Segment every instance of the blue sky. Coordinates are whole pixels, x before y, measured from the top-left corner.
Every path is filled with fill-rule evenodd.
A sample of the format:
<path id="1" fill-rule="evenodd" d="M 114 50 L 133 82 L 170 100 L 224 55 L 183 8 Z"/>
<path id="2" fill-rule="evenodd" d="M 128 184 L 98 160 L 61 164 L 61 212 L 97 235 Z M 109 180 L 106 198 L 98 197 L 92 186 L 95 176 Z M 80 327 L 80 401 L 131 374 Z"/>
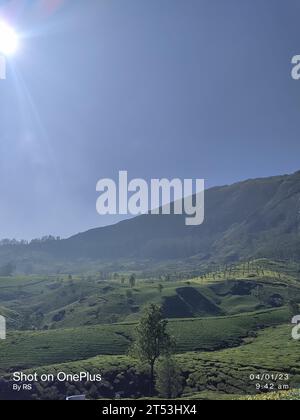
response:
<path id="1" fill-rule="evenodd" d="M 0 83 L 0 237 L 30 238 L 50 234 L 65 236 L 94 227 L 116 222 L 118 218 L 98 216 L 95 207 L 97 196 L 95 188 L 98 178 L 116 178 L 119 170 L 128 170 L 130 178 L 205 178 L 207 186 L 222 185 L 245 179 L 293 172 L 300 169 L 300 83 L 291 79 L 291 57 L 300 53 L 299 1 L 295 0 L 76 0 L 13 0 L 0 2 L 0 15 L 6 16 L 22 35 L 21 45 L 17 54 L 9 60 L 7 80 Z"/>

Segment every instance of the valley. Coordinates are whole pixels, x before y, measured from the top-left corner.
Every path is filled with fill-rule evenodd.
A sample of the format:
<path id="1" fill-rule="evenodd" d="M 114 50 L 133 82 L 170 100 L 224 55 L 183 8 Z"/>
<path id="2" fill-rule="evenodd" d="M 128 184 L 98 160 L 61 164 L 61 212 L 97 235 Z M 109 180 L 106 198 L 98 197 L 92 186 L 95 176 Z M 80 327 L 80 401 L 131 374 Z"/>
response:
<path id="1" fill-rule="evenodd" d="M 41 373 L 67 371 L 76 374 L 85 370 L 93 374 L 101 373 L 104 379 L 100 384 L 57 383 L 37 384 L 32 394 L 24 393 L 23 398 L 52 398 L 63 399 L 71 393 L 84 392 L 92 398 L 123 396 L 133 398 L 146 396 L 149 379 L 146 367 L 140 366 L 128 352 L 134 339 L 136 324 L 145 305 L 154 302 L 162 306 L 164 315 L 168 320 L 168 330 L 176 343 L 176 359 L 181 369 L 184 383 L 182 397 L 204 399 L 212 397 L 216 399 L 237 398 L 243 395 L 255 395 L 297 386 L 300 381 L 299 343 L 291 338 L 291 320 L 294 313 L 299 308 L 300 290 L 299 267 L 296 263 L 261 259 L 228 266 L 200 276 L 173 280 L 168 276 L 163 275 L 158 278 L 143 278 L 140 272 L 134 273 L 134 284 L 129 282 L 132 272 L 111 272 L 106 280 L 99 272 L 84 276 L 74 274 L 54 276 L 18 276 L 0 279 L 0 314 L 7 317 L 9 329 L 7 340 L 0 342 L 0 371 L 2 378 L 2 393 L 13 399 L 9 386 L 13 372 Z M 286 382 L 277 381 L 265 383 L 249 379 L 263 373 L 289 375 Z"/>

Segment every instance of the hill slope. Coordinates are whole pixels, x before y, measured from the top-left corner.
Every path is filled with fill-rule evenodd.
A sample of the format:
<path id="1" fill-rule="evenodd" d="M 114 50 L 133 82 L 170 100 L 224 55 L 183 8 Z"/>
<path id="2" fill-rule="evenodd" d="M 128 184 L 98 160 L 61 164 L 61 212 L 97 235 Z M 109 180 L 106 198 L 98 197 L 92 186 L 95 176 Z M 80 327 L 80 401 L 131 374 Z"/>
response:
<path id="1" fill-rule="evenodd" d="M 65 240 L 15 246 L 0 247 L 0 261 L 6 261 L 13 255 L 18 259 L 31 258 L 60 260 L 58 259 L 72 260 L 80 258 L 93 260 L 140 259 L 156 259 L 161 260 L 180 259 L 197 256 L 199 260 L 211 260 L 229 262 L 250 257 L 300 258 L 300 242 L 299 238 L 300 228 L 300 171 L 295 174 L 247 181 L 228 186 L 213 188 L 206 191 L 205 202 L 205 221 L 203 225 L 194 227 L 185 227 L 184 216 L 172 215 L 145 215 L 110 226 L 91 230 L 74 236 Z"/>

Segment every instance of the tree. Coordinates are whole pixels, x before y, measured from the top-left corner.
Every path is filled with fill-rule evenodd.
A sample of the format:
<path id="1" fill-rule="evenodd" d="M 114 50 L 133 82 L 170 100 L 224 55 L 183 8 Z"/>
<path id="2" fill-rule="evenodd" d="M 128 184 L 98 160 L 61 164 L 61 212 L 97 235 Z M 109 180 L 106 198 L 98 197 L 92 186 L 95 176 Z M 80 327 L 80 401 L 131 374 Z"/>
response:
<path id="1" fill-rule="evenodd" d="M 0 275 L 1 277 L 5 277 L 12 276 L 12 275 L 16 268 L 15 264 L 11 262 L 8 263 L 4 265 L 5 266 L 0 267 Z"/>
<path id="2" fill-rule="evenodd" d="M 129 279 L 129 284 L 132 289 L 135 285 L 136 283 L 136 278 L 135 274 L 132 274 Z"/>
<path id="3" fill-rule="evenodd" d="M 293 316 L 298 315 L 299 311 L 299 306 L 297 302 L 293 299 L 290 299 L 288 303 L 288 307 L 292 315 Z"/>
<path id="4" fill-rule="evenodd" d="M 160 358 L 158 362 L 156 368 L 156 389 L 158 392 L 160 397 L 169 399 L 173 398 L 177 398 L 182 392 L 183 388 L 182 384 L 183 382 L 183 378 L 181 375 L 181 370 L 176 362 L 173 357 L 169 356 Z"/>
<path id="5" fill-rule="evenodd" d="M 159 284 L 158 286 L 158 290 L 160 294 L 162 293 L 163 289 L 164 288 L 162 284 Z"/>
<path id="6" fill-rule="evenodd" d="M 148 364 L 150 368 L 150 396 L 153 396 L 154 380 L 154 369 L 157 359 L 161 356 L 170 354 L 173 345 L 173 341 L 167 331 L 167 320 L 163 319 L 162 310 L 160 306 L 153 304 L 151 304 L 145 308 L 139 323 L 136 329 L 136 338 L 131 350 L 131 354 L 142 362 Z"/>

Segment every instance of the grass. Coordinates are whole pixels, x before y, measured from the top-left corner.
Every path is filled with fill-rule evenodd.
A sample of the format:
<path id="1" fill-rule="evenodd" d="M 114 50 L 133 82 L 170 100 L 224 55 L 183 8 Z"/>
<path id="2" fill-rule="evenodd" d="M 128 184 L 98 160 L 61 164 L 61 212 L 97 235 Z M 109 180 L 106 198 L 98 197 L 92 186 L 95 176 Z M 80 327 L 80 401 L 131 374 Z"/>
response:
<path id="1" fill-rule="evenodd" d="M 288 324 L 268 329 L 259 332 L 258 337 L 249 343 L 232 349 L 225 349 L 220 351 L 207 353 L 186 353 L 178 356 L 178 360 L 181 365 L 188 374 L 188 380 L 189 392 L 193 393 L 209 389 L 218 392 L 223 392 L 235 394 L 257 394 L 256 384 L 259 383 L 263 386 L 274 382 L 276 389 L 280 390 L 280 385 L 284 385 L 288 384 L 292 387 L 299 385 L 300 381 L 299 343 L 291 338 L 291 328 Z M 267 381 L 258 379 L 250 380 L 250 375 L 264 374 L 262 373 L 275 374 L 281 374 L 285 373 L 289 375 L 289 381 L 279 381 L 271 380 Z"/>
<path id="2" fill-rule="evenodd" d="M 0 278 L 0 315 L 6 315 L 10 311 L 8 326 L 13 329 L 30 330 L 55 329 L 104 324 L 112 324 L 118 322 L 134 322 L 138 320 L 142 308 L 149 302 L 163 304 L 166 317 L 173 318 L 182 318 L 224 315 L 231 315 L 271 308 L 270 296 L 280 294 L 284 305 L 291 297 L 300 299 L 300 285 L 295 276 L 290 273 L 281 272 L 280 276 L 266 267 L 259 275 L 244 273 L 238 270 L 226 273 L 231 277 L 224 280 L 224 272 L 217 275 L 208 274 L 204 279 L 195 278 L 189 281 L 185 280 L 170 282 L 159 280 L 147 281 L 139 279 L 135 288 L 130 289 L 126 283 L 122 284 L 118 281 L 113 280 L 107 281 L 100 280 L 98 275 L 88 276 L 73 276 L 71 280 L 67 275 L 51 276 L 23 276 L 8 278 Z M 245 293 L 238 293 L 234 288 L 234 284 L 247 283 L 255 285 Z M 256 285 L 261 285 L 263 290 L 262 295 L 257 294 L 255 289 Z M 162 283 L 163 288 L 160 294 L 157 283 Z"/>
<path id="3" fill-rule="evenodd" d="M 177 342 L 177 359 L 182 369 L 185 383 L 184 398 L 209 399 L 250 399 L 257 394 L 254 381 L 249 381 L 250 373 L 289 373 L 291 387 L 300 385 L 299 343 L 291 339 L 290 311 L 286 305 L 290 299 L 300 302 L 300 285 L 297 272 L 298 268 L 261 259 L 247 272 L 243 266 L 237 266 L 226 273 L 210 273 L 206 277 L 171 281 L 138 279 L 137 285 L 132 289 L 118 280 L 103 281 L 98 275 L 80 276 L 21 276 L 9 278 L 0 278 L 0 314 L 7 317 L 9 328 L 7 341 L 0 341 L 0 374 L 5 375 L 12 371 L 32 369 L 44 372 L 63 370 L 73 373 L 83 370 L 93 373 L 101 371 L 105 377 L 104 385 L 97 389 L 93 386 L 87 390 L 93 399 L 100 396 L 114 397 L 115 392 L 126 390 L 128 398 L 139 398 L 147 394 L 147 373 L 126 355 L 133 338 L 135 326 L 143 306 L 150 302 L 162 304 L 166 314 L 170 317 L 168 327 Z M 39 384 L 37 394 L 46 398 L 62 398 L 68 392 L 76 392 L 74 388 L 66 389 L 55 386 L 49 389 L 46 383 L 44 391 Z M 279 387 L 273 396 L 269 393 L 264 398 L 290 398 L 292 393 L 282 393 Z M 277 309 L 272 301 L 275 297 L 282 301 Z M 163 285 L 162 291 L 158 290 L 158 282 Z M 78 387 L 77 392 L 86 392 Z"/>
<path id="4" fill-rule="evenodd" d="M 246 400 L 259 399 L 266 400 L 299 399 L 299 391 L 293 391 L 299 383 L 300 374 L 299 343 L 290 339 L 290 325 L 282 325 L 274 328 L 268 328 L 259 332 L 258 336 L 251 342 L 235 348 L 211 352 L 190 352 L 179 354 L 175 357 L 182 370 L 184 381 L 184 392 L 181 398 L 186 400 L 193 399 L 205 400 L 242 399 Z M 127 356 L 112 356 L 102 355 L 85 360 L 45 366 L 34 370 L 39 374 L 44 373 L 50 373 L 54 374 L 60 372 L 77 373 L 81 371 L 87 371 L 91 373 L 101 373 L 104 381 L 98 391 L 94 389 L 95 395 L 113 397 L 117 391 L 124 389 L 124 382 L 129 387 L 125 397 L 140 398 L 139 388 L 147 383 L 144 368 L 140 368 L 136 361 Z M 289 374 L 288 382 L 278 380 L 274 382 L 276 392 L 265 392 L 261 393 L 256 390 L 257 378 L 254 382 L 250 378 L 251 374 L 257 375 L 262 373 L 275 374 Z M 280 384 L 287 384 L 292 388 L 288 391 L 280 391 Z M 49 391 L 41 390 L 42 395 L 48 395 Z M 55 384 L 45 384 L 46 390 L 47 386 L 55 388 Z M 66 396 L 67 387 L 60 391 Z M 80 385 L 76 392 L 82 392 Z M 89 393 L 89 387 L 85 392 Z M 133 381 L 128 381 L 129 377 Z"/>
<path id="5" fill-rule="evenodd" d="M 100 354 L 107 355 L 118 355 L 125 354 L 130 346 L 135 324 L 124 323 L 112 325 L 103 325 L 44 331 L 9 332 L 7 340 L 0 342 L 0 373 L 13 368 L 28 368 L 89 358 Z M 211 318 L 169 320 L 169 331 L 177 339 L 177 352 L 214 350 L 232 346 L 238 346 L 248 334 L 259 328 L 283 323 L 290 317 L 287 309 L 281 308 L 259 312 L 252 314 L 244 314 L 232 316 Z"/>
<path id="6" fill-rule="evenodd" d="M 244 398 L 240 398 L 240 399 L 245 400 L 253 400 L 251 401 L 260 400 L 269 401 L 278 400 L 282 401 L 293 400 L 300 400 L 300 394 L 299 390 L 291 390 L 287 391 L 282 391 L 271 393 L 263 394 L 252 396 L 245 396 Z"/>

